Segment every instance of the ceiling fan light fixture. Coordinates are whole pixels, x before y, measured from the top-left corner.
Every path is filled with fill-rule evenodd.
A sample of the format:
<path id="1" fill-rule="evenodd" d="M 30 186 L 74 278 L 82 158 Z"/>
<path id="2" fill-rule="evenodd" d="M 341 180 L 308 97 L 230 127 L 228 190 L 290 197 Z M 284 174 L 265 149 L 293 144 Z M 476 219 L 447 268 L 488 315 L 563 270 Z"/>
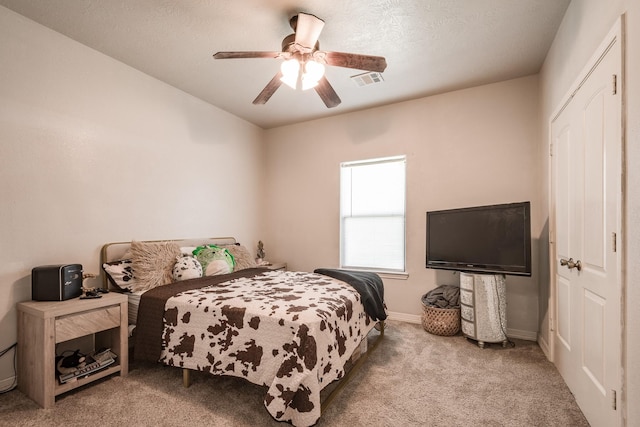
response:
<path id="1" fill-rule="evenodd" d="M 313 80 L 318 81 L 323 77 L 325 70 L 324 66 L 318 62 L 312 60 L 308 60 L 305 65 L 305 76 Z"/>
<path id="2" fill-rule="evenodd" d="M 300 66 L 299 62 L 295 59 L 290 59 L 283 62 L 281 66 L 281 70 L 282 76 L 280 80 L 287 85 L 293 89 L 296 89 L 299 74 L 300 70 Z"/>
<path id="3" fill-rule="evenodd" d="M 312 60 L 308 60 L 305 64 L 304 69 L 304 73 L 302 76 L 302 90 L 307 90 L 315 87 L 318 85 L 319 81 L 324 75 L 325 69 L 323 65 L 317 62 Z"/>

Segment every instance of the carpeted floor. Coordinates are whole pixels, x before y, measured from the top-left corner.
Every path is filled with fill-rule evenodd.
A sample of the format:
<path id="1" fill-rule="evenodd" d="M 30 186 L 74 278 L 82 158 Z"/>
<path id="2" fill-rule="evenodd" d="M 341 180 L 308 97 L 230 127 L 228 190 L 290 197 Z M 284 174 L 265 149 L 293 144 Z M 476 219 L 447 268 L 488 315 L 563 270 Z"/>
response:
<path id="1" fill-rule="evenodd" d="M 384 339 L 322 416 L 316 426 L 589 426 L 572 395 L 557 371 L 534 342 L 515 340 L 515 347 L 507 349 L 496 343 L 482 350 L 462 336 L 442 337 L 427 334 L 420 325 L 388 321 Z M 197 372 L 192 375 L 192 387 L 182 388 L 182 375 L 179 369 L 150 364 L 131 363 L 128 377 L 113 376 L 58 397 L 55 408 L 43 410 L 17 390 L 0 396 L 0 425 L 5 426 L 212 426 L 274 426 L 286 425 L 273 420 L 262 404 L 264 389 L 236 378 L 220 378 Z"/>

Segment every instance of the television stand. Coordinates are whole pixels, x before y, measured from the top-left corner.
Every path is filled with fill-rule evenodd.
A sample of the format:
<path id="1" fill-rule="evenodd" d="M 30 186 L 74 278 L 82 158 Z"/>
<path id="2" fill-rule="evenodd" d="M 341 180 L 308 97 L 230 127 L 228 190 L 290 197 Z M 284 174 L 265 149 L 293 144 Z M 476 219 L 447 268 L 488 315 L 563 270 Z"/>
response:
<path id="1" fill-rule="evenodd" d="M 474 274 L 460 272 L 461 331 L 466 337 L 477 341 L 479 347 L 484 349 L 485 343 L 496 343 L 501 342 L 504 348 L 509 342 L 506 333 L 506 295 L 505 276 L 501 274 Z"/>

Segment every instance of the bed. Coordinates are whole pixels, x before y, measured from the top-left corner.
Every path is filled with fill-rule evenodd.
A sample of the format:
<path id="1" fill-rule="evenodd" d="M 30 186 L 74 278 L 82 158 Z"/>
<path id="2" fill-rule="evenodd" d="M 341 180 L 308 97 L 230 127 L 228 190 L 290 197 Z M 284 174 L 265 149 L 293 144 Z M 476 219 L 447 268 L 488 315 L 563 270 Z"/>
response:
<path id="1" fill-rule="evenodd" d="M 317 423 L 323 410 L 341 389 L 344 382 L 364 360 L 367 353 L 367 336 L 378 323 L 379 336 L 372 349 L 383 335 L 385 314 L 382 281 L 375 275 L 324 269 L 308 272 L 271 270 L 257 266 L 249 257 L 247 250 L 232 238 L 206 238 L 145 242 L 122 242 L 103 245 L 102 261 L 110 289 L 124 291 L 112 267 L 126 265 L 130 276 L 124 287 L 129 297 L 134 360 L 144 360 L 182 368 L 185 387 L 189 385 L 191 370 L 239 377 L 266 388 L 264 406 L 274 419 L 298 426 L 308 426 Z M 168 276 L 169 264 L 192 252 L 208 245 L 226 249 L 235 264 L 233 271 L 178 280 Z M 135 286 L 128 286 L 134 276 L 144 277 L 147 273 L 162 284 L 141 290 Z M 339 386 L 321 402 L 320 391 L 339 380 Z M 155 256 L 171 245 L 170 255 L 166 254 Z M 143 254 L 151 256 L 141 258 L 139 247 L 144 247 Z"/>

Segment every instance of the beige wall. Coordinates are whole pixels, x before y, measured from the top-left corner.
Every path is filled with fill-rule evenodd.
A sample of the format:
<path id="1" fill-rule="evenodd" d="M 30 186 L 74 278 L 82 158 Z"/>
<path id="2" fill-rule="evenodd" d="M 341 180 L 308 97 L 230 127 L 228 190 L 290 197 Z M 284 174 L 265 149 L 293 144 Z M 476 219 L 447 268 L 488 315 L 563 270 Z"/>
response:
<path id="1" fill-rule="evenodd" d="M 407 158 L 407 258 L 408 280 L 385 279 L 386 302 L 391 312 L 417 316 L 421 313 L 420 296 L 441 283 L 458 283 L 458 275 L 425 268 L 425 213 L 429 210 L 529 200 L 537 211 L 539 203 L 538 179 L 540 142 L 539 132 L 538 79 L 533 76 L 509 81 L 275 129 L 267 131 L 267 171 L 266 190 L 269 196 L 265 204 L 267 228 L 264 233 L 265 245 L 270 258 L 285 261 L 294 269 L 311 270 L 320 267 L 337 267 L 339 262 L 339 166 L 340 162 L 404 154 Z M 536 335 L 538 324 L 538 296 L 537 273 L 531 278 L 508 277 L 508 327 L 512 332 Z M 541 233 L 540 216 L 535 212 L 533 219 L 534 253 L 537 254 L 537 236 Z M 536 272 L 538 261 L 534 255 L 533 265 Z"/>
<path id="2" fill-rule="evenodd" d="M 636 0 L 576 0 L 571 2 L 540 74 L 541 114 L 541 129 L 546 141 L 540 152 L 541 167 L 542 214 L 546 217 L 548 209 L 548 170 L 547 155 L 549 118 L 572 84 L 620 15 L 624 13 L 626 22 L 626 54 L 625 77 L 623 94 L 626 106 L 626 201 L 625 211 L 626 229 L 624 246 L 626 307 L 625 330 L 626 347 L 624 353 L 626 384 L 622 397 L 627 415 L 627 426 L 640 426 L 640 338 L 640 311 L 636 309 L 640 304 L 640 236 L 640 178 L 640 80 L 640 3 Z M 549 283 L 549 274 L 547 266 L 541 265 L 541 320 L 540 331 L 543 339 L 549 340 L 547 306 Z M 540 244 L 543 249 L 548 245 L 546 241 Z M 541 257 L 548 256 L 541 251 Z"/>
<path id="3" fill-rule="evenodd" d="M 229 235 L 234 235 L 253 246 L 258 237 L 263 158 L 260 129 L 48 29 L 0 7 L 0 265 L 0 349 L 16 342 L 16 302 L 31 299 L 30 271 L 36 265 L 80 262 L 88 272 L 99 272 L 99 252 L 101 245 L 109 241 Z M 0 360 L 0 388 L 7 388 L 14 374 L 11 353 Z"/>

